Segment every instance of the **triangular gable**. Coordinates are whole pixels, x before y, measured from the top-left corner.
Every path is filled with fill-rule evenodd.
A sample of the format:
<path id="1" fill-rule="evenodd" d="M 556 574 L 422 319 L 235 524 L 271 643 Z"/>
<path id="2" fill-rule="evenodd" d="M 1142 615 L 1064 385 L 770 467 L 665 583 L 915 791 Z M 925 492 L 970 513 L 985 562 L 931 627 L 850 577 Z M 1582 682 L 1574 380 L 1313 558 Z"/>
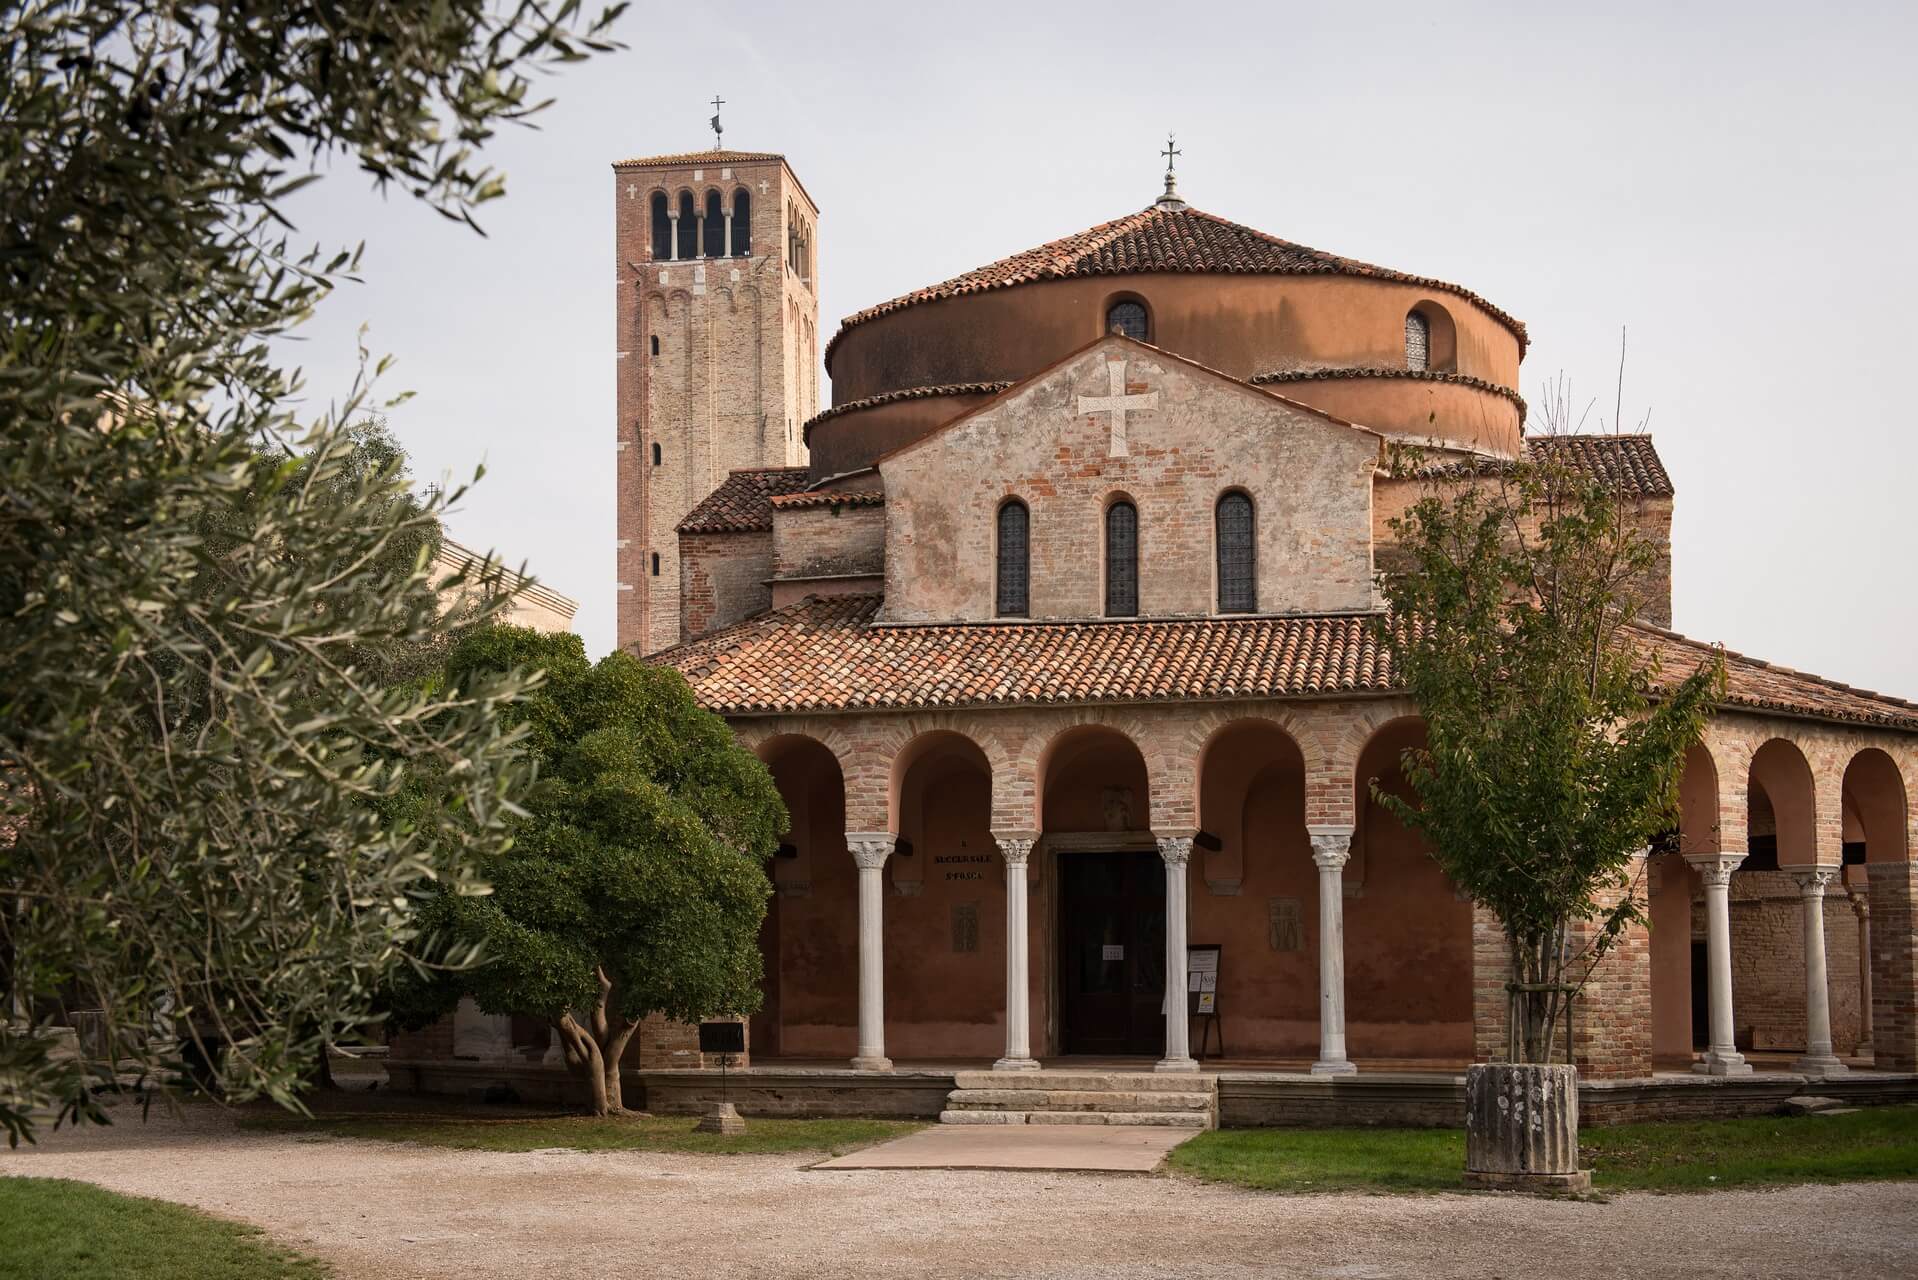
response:
<path id="1" fill-rule="evenodd" d="M 1070 352 L 922 436 L 875 458 L 873 465 L 882 471 L 886 460 L 904 456 L 926 447 L 953 429 L 1011 403 L 1060 371 L 1100 349 L 1135 350 L 1143 355 L 1194 372 L 1238 394 L 1256 398 L 1259 403 L 1281 406 L 1331 427 L 1362 433 L 1382 443 L 1384 438 L 1374 430 L 1353 423 L 1165 349 L 1119 334 L 1104 334 Z"/>

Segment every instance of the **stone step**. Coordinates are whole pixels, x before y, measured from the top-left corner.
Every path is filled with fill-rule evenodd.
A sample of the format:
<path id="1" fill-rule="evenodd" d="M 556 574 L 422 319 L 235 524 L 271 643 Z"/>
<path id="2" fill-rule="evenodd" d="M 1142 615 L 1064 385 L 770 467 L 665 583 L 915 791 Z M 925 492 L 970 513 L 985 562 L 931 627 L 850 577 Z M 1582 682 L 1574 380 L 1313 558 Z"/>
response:
<path id="1" fill-rule="evenodd" d="M 1112 1112 L 1133 1111 L 1210 1111 L 1215 1103 L 1211 1092 L 1186 1092 L 959 1089 L 949 1094 L 948 1109 L 1089 1111 Z"/>
<path id="2" fill-rule="evenodd" d="M 1131 1111 L 1111 1113 L 1037 1110 L 1015 1111 L 950 1110 L 941 1112 L 940 1123 L 955 1125 L 1105 1125 L 1178 1128 L 1202 1130 L 1210 1127 L 1210 1113 L 1186 1111 L 1166 1112 Z"/>
<path id="3" fill-rule="evenodd" d="M 1119 1091 L 1148 1092 L 1210 1092 L 1216 1087 L 1216 1077 L 1194 1073 L 1125 1072 L 1121 1073 L 1043 1069 L 1036 1071 L 962 1071 L 955 1074 L 955 1086 L 960 1090 Z"/>

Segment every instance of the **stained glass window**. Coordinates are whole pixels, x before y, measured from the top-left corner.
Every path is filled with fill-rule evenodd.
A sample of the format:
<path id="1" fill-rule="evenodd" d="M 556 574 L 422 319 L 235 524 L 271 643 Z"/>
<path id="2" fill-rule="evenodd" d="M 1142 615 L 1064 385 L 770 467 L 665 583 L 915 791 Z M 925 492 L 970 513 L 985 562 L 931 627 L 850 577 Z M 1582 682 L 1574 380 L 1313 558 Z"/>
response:
<path id="1" fill-rule="evenodd" d="M 1015 499 L 1005 503 L 998 513 L 996 612 L 1002 616 L 1021 617 L 1029 615 L 1029 513 L 1026 505 Z"/>
<path id="2" fill-rule="evenodd" d="M 1106 568 L 1105 613 L 1110 616 L 1135 616 L 1138 612 L 1138 520 L 1136 508 L 1132 503 L 1120 501 L 1108 508 L 1106 515 Z"/>
<path id="3" fill-rule="evenodd" d="M 1220 497 L 1216 509 L 1216 533 L 1219 612 L 1224 613 L 1247 613 L 1256 611 L 1253 505 L 1250 498 L 1243 493 L 1233 492 Z"/>
<path id="4" fill-rule="evenodd" d="M 1148 313 L 1143 305 L 1135 301 L 1122 301 L 1115 304 L 1109 309 L 1107 317 L 1107 331 L 1119 333 L 1139 341 L 1149 341 Z"/>
<path id="5" fill-rule="evenodd" d="M 1407 368 L 1416 371 L 1426 370 L 1429 366 L 1430 338 L 1430 325 L 1428 319 L 1417 311 L 1407 312 L 1405 320 L 1405 345 Z"/>

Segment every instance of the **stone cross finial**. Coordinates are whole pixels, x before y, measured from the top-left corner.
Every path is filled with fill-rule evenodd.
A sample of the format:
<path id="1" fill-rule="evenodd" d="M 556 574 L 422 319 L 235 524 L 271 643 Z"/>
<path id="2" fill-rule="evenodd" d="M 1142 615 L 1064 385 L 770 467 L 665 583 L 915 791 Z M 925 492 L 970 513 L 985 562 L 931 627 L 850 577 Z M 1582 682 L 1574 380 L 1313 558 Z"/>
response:
<path id="1" fill-rule="evenodd" d="M 1108 457 L 1129 457 L 1126 423 L 1127 413 L 1157 408 L 1158 395 L 1156 391 L 1127 395 L 1126 390 L 1126 361 L 1107 362 L 1109 394 L 1105 396 L 1078 396 L 1078 413 L 1085 414 L 1105 412 L 1111 414 Z"/>

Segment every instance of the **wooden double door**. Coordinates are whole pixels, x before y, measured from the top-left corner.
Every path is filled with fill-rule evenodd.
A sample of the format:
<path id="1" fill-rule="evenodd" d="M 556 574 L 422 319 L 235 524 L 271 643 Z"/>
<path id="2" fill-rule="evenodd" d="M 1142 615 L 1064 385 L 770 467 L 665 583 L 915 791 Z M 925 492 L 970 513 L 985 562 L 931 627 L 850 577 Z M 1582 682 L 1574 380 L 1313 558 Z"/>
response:
<path id="1" fill-rule="evenodd" d="M 1062 1047 L 1066 1054 L 1162 1055 L 1164 1050 L 1165 866 L 1157 852 L 1062 852 L 1059 856 L 1060 907 L 1059 944 Z"/>

